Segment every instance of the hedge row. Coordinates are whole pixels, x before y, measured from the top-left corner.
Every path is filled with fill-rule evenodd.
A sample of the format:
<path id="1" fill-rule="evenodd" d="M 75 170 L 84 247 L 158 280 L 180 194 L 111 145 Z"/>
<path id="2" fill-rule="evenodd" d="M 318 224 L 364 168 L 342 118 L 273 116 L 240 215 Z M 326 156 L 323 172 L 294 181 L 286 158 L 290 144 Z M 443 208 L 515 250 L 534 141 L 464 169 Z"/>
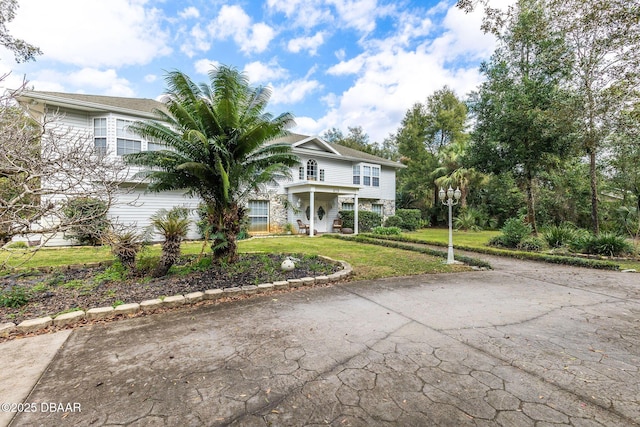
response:
<path id="1" fill-rule="evenodd" d="M 562 256 L 539 253 L 508 250 L 486 247 L 472 247 L 461 245 L 455 245 L 457 249 L 486 254 L 537 261 L 566 265 L 605 270 L 619 270 L 619 265 L 609 261 L 587 259 L 576 257 Z M 388 236 L 366 235 L 364 236 L 373 237 L 380 239 L 411 243 L 446 247 L 447 244 L 440 242 L 421 240 L 405 236 Z"/>
<path id="2" fill-rule="evenodd" d="M 444 251 L 440 251 L 425 247 L 418 247 L 411 245 L 406 245 L 401 243 L 390 241 L 393 239 L 388 239 L 385 237 L 377 236 L 377 238 L 373 238 L 368 235 L 358 235 L 352 236 L 332 234 L 328 234 L 322 237 L 334 238 L 343 240 L 354 241 L 361 243 L 371 244 L 386 247 L 417 252 L 436 257 L 447 258 L 448 254 Z M 474 258 L 462 255 L 454 255 L 455 259 L 468 265 L 491 269 L 491 265 L 484 261 Z"/>

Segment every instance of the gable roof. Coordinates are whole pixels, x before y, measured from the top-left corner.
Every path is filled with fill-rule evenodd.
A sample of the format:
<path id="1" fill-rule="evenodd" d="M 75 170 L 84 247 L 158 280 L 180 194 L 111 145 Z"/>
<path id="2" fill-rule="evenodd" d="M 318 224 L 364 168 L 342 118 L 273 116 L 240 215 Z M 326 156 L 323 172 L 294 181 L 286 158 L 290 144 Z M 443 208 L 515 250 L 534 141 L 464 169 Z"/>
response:
<path id="1" fill-rule="evenodd" d="M 17 98 L 22 102 L 41 102 L 47 105 L 79 109 L 87 111 L 100 112 L 114 112 L 149 118 L 155 118 L 154 110 L 159 109 L 164 110 L 164 104 L 158 101 L 152 99 L 119 97 L 66 93 L 58 92 L 34 91 L 25 91 Z"/>
<path id="2" fill-rule="evenodd" d="M 406 166 L 400 163 L 354 149 L 337 144 L 327 142 L 318 136 L 309 136 L 300 134 L 291 133 L 272 142 L 291 144 L 293 150 L 300 149 L 304 149 L 306 144 L 315 143 L 318 148 L 325 147 L 325 153 L 330 157 L 339 158 L 345 160 L 360 162 L 368 162 L 396 168 L 405 168 Z"/>

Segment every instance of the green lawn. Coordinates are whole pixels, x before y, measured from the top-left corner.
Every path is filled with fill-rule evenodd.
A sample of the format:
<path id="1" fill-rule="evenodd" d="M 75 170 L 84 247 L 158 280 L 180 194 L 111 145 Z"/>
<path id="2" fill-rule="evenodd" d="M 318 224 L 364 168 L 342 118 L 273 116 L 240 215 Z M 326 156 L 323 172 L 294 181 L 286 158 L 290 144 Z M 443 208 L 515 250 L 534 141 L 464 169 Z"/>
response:
<path id="1" fill-rule="evenodd" d="M 352 264 L 356 279 L 368 279 L 426 273 L 458 271 L 469 269 L 465 266 L 449 266 L 442 264 L 442 259 L 408 251 L 319 237 L 310 238 L 306 237 L 285 236 L 250 239 L 239 242 L 239 252 L 261 252 L 294 253 L 325 255 L 334 259 L 344 260 Z M 45 248 L 37 251 L 30 259 L 25 251 L 6 251 L 0 253 L 0 262 L 9 256 L 9 265 L 19 265 L 23 268 L 74 265 L 112 260 L 114 259 L 107 247 L 73 247 L 69 248 Z M 200 253 L 202 242 L 185 242 L 182 247 L 182 254 L 195 254 Z M 160 256 L 160 245 L 154 245 L 145 249 L 143 256 Z"/>
<path id="2" fill-rule="evenodd" d="M 456 244 L 464 246 L 475 247 L 482 247 L 486 245 L 492 237 L 499 235 L 500 231 L 480 231 L 476 232 L 472 231 L 459 231 L 453 230 L 453 240 L 454 248 Z M 448 229 L 444 228 L 429 228 L 420 230 L 411 232 L 402 233 L 407 236 L 428 242 L 434 242 L 442 244 L 448 244 Z"/>

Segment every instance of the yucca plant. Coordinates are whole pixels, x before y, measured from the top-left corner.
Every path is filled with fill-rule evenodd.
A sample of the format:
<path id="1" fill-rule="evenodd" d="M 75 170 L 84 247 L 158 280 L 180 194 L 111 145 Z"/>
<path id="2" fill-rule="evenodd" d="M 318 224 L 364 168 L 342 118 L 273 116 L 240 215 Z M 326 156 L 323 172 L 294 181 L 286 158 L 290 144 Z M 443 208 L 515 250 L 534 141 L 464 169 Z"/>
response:
<path id="1" fill-rule="evenodd" d="M 145 244 L 144 237 L 139 233 L 130 229 L 125 229 L 121 230 L 115 230 L 107 234 L 107 238 L 112 252 L 120 262 L 123 267 L 130 271 L 135 270 L 136 259 L 137 255 Z"/>
<path id="2" fill-rule="evenodd" d="M 608 256 L 618 256 L 634 252 L 631 244 L 627 241 L 625 237 L 614 233 L 601 233 L 598 235 L 589 235 L 591 236 L 584 241 L 584 251 L 589 254 L 592 254 Z"/>
<path id="3" fill-rule="evenodd" d="M 181 207 L 175 207 L 170 210 L 162 209 L 156 212 L 151 218 L 151 225 L 153 229 L 163 236 L 164 240 L 162 244 L 162 254 L 159 262 L 153 273 L 153 277 L 160 277 L 166 275 L 170 268 L 178 259 L 180 255 L 181 243 L 186 236 L 188 232 L 191 221 L 188 217 L 189 213 L 188 209 Z"/>
<path id="4" fill-rule="evenodd" d="M 568 245 L 577 238 L 579 234 L 576 229 L 576 227 L 569 223 L 563 223 L 560 225 L 553 225 L 543 228 L 542 237 L 551 248 L 559 248 Z"/>

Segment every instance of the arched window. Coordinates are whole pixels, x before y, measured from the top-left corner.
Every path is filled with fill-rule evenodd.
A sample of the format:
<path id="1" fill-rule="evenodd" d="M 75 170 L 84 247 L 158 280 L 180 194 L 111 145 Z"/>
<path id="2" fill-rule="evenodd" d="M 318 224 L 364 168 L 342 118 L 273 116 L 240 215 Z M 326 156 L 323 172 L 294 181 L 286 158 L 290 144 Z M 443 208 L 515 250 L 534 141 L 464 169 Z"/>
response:
<path id="1" fill-rule="evenodd" d="M 309 159 L 307 163 L 307 172 L 306 176 L 308 181 L 309 180 L 315 181 L 317 180 L 318 170 L 318 166 L 316 161 L 312 159 Z"/>

